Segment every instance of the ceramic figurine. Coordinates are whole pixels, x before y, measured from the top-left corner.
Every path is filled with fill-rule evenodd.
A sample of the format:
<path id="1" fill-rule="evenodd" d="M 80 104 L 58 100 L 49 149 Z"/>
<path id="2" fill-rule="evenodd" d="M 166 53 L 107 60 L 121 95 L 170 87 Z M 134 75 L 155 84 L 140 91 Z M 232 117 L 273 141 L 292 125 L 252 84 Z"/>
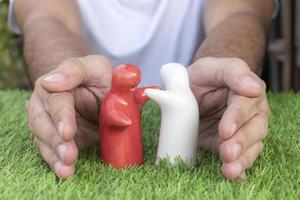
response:
<path id="1" fill-rule="evenodd" d="M 190 88 L 189 83 L 188 73 L 186 69 L 183 65 L 176 63 L 170 63 L 162 66 L 160 73 L 162 81 L 165 87 L 165 90 L 160 90 L 146 89 L 145 92 L 148 97 L 157 103 L 160 107 L 162 115 L 161 118 L 161 124 L 158 148 L 156 160 L 156 164 L 158 164 L 161 158 L 167 158 L 174 165 L 178 156 L 190 166 L 195 165 L 197 148 L 199 123 L 199 111 L 197 102 Z"/>
<path id="2" fill-rule="evenodd" d="M 144 92 L 145 89 L 149 87 L 144 88 L 136 88 L 141 79 L 141 72 L 136 66 L 125 64 L 115 68 L 112 78 L 111 90 L 104 99 L 102 104 L 99 118 L 100 122 L 100 129 L 99 133 L 100 137 L 100 154 L 102 161 L 116 168 L 120 168 L 129 167 L 133 165 L 140 165 L 143 161 L 143 152 L 141 132 L 141 111 L 144 104 L 148 99 Z M 159 88 L 157 87 L 150 87 L 151 88 Z"/>

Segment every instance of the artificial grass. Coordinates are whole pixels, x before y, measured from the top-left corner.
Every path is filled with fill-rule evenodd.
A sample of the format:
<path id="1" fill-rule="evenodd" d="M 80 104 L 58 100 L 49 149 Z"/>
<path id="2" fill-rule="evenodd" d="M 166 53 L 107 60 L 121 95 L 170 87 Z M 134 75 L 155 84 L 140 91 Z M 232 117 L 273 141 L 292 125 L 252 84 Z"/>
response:
<path id="1" fill-rule="evenodd" d="M 113 169 L 102 164 L 98 159 L 97 148 L 93 148 L 88 151 L 80 153 L 75 176 L 65 181 L 61 181 L 54 175 L 36 152 L 32 142 L 32 137 L 28 130 L 24 107 L 24 103 L 30 97 L 30 92 L 16 91 L 0 91 L 0 199 L 300 199 L 300 94 L 287 93 L 283 94 L 269 94 L 269 100 L 273 114 L 270 120 L 270 132 L 265 141 L 265 150 L 251 169 L 247 171 L 248 180 L 244 182 L 229 181 L 223 178 L 220 169 L 220 162 L 217 156 L 200 151 L 198 155 L 198 164 L 195 168 L 189 169 L 184 166 L 177 166 L 173 167 L 167 164 L 155 167 L 154 163 L 159 129 L 159 109 L 151 102 L 146 105 L 143 115 L 144 145 L 145 162 L 143 166 L 119 171 Z"/>

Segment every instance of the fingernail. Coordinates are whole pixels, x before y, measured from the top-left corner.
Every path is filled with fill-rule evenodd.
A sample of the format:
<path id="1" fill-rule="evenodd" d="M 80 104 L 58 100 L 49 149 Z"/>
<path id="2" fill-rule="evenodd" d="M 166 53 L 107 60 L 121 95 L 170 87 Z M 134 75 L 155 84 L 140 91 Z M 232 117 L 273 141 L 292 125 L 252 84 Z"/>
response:
<path id="1" fill-rule="evenodd" d="M 64 125 L 65 127 L 64 122 L 60 121 L 58 124 L 58 131 L 60 136 L 63 137 Z"/>
<path id="2" fill-rule="evenodd" d="M 57 147 L 57 152 L 61 160 L 64 161 L 64 159 L 67 147 L 65 146 L 67 145 L 62 144 Z"/>
<path id="3" fill-rule="evenodd" d="M 48 76 L 47 76 L 42 80 L 49 82 L 59 82 L 63 81 L 64 78 L 62 74 L 57 73 L 53 73 L 55 74 L 52 74 Z"/>
<path id="4" fill-rule="evenodd" d="M 232 149 L 232 155 L 235 160 L 240 154 L 241 150 L 241 146 L 239 144 L 235 143 L 231 145 L 233 146 L 231 147 Z"/>
<path id="5" fill-rule="evenodd" d="M 254 89 L 258 89 L 261 88 L 261 81 L 256 76 L 252 75 L 245 75 L 247 76 L 243 76 L 242 79 L 243 84 L 248 88 Z"/>

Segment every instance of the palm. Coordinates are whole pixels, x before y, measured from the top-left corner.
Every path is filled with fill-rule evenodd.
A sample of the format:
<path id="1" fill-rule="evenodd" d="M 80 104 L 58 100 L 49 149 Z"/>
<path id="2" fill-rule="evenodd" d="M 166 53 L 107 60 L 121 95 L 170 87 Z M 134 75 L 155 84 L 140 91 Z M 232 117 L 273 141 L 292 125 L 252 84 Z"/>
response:
<path id="1" fill-rule="evenodd" d="M 218 126 L 220 121 L 227 106 L 227 99 L 229 95 L 229 90 L 226 88 L 209 88 L 198 86 L 199 87 L 192 86 L 192 89 L 196 95 L 197 100 L 199 104 L 200 118 L 199 143 L 200 147 L 209 151 L 217 153 L 219 152 L 219 147 L 221 140 L 218 134 Z M 200 93 L 196 91 L 205 91 Z"/>
<path id="2" fill-rule="evenodd" d="M 79 87 L 74 90 L 75 107 L 76 111 L 77 131 L 75 138 L 77 144 L 79 149 L 84 149 L 89 147 L 97 143 L 98 139 L 98 129 L 99 117 L 98 119 L 99 106 L 102 100 L 107 92 L 107 88 L 99 87 Z"/>

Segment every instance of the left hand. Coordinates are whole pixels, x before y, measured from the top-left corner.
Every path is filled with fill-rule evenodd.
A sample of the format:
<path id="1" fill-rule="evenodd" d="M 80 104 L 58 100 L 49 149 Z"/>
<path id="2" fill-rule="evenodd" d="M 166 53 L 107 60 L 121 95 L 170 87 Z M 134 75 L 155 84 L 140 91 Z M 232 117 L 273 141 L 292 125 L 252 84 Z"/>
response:
<path id="1" fill-rule="evenodd" d="M 205 149 L 218 154 L 222 162 L 222 171 L 225 177 L 232 180 L 237 179 L 242 180 L 246 180 L 246 169 L 250 167 L 254 162 L 263 149 L 263 140 L 266 136 L 268 132 L 268 120 L 270 113 L 265 91 L 266 89 L 265 83 L 255 74 L 250 69 L 246 63 L 242 60 L 237 58 L 207 58 L 200 59 L 188 67 L 191 87 L 195 95 L 199 105 L 200 115 L 200 127 L 199 146 Z"/>

